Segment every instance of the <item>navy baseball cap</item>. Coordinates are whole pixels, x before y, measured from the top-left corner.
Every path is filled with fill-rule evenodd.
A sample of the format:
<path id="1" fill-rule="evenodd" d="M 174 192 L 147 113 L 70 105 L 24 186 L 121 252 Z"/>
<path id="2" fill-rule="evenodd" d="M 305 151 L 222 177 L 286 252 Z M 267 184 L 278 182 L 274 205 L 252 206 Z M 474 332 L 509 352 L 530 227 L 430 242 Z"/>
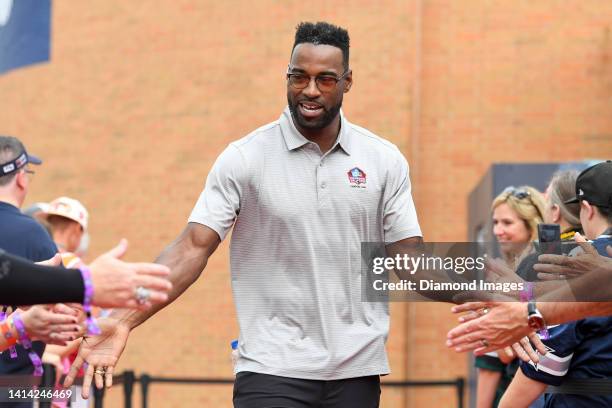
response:
<path id="1" fill-rule="evenodd" d="M 42 164 L 42 160 L 34 155 L 28 154 L 24 146 L 17 138 L 9 136 L 0 136 L 0 154 L 4 151 L 16 151 L 19 153 L 12 159 L 0 164 L 0 177 L 8 175 L 13 173 L 24 167 L 28 163 L 36 165 Z"/>
<path id="2" fill-rule="evenodd" d="M 595 206 L 605 208 L 612 208 L 612 160 L 607 161 L 597 164 L 586 169 L 579 174 L 576 181 L 576 196 L 564 202 L 566 204 L 577 203 L 584 200 Z"/>

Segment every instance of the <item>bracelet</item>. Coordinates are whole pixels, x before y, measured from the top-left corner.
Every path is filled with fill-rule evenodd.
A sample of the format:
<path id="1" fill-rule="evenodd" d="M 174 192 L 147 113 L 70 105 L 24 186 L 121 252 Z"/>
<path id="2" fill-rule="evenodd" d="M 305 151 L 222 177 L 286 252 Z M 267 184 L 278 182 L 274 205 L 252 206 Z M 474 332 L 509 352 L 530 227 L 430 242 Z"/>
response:
<path id="1" fill-rule="evenodd" d="M 17 353 L 15 345 L 17 341 L 16 337 L 15 340 L 9 348 L 9 351 L 11 359 L 16 359 L 17 357 Z M 8 307 L 7 306 L 3 306 L 2 310 L 0 312 L 0 322 L 5 322 L 7 319 L 7 311 Z M 10 334 L 11 333 L 10 326 L 9 328 L 7 324 L 8 333 Z M 3 336 L 5 336 L 4 330 L 3 332 Z M 10 341 L 9 344 L 11 343 Z"/>
<path id="2" fill-rule="evenodd" d="M 8 321 L 4 320 L 0 323 L 0 331 L 2 336 L 5 340 L 9 346 L 13 347 L 17 342 L 17 336 L 14 335 L 10 327 L 9 326 Z"/>
<path id="3" fill-rule="evenodd" d="M 19 340 L 22 346 L 28 353 L 30 359 L 35 368 L 33 375 L 36 376 L 42 376 L 43 372 L 42 362 L 40 358 L 36 352 L 31 348 L 32 344 L 30 339 L 25 328 L 25 326 L 18 312 L 14 312 L 12 316 L 14 325 L 17 330 L 19 336 Z"/>
<path id="4" fill-rule="evenodd" d="M 94 319 L 91 312 L 92 309 L 91 304 L 93 298 L 94 290 L 93 283 L 91 277 L 91 273 L 88 267 L 84 265 L 79 267 L 83 280 L 84 284 L 84 288 L 83 310 L 85 311 L 87 318 L 86 320 L 87 324 L 87 333 L 90 335 L 99 335 L 101 331 Z"/>

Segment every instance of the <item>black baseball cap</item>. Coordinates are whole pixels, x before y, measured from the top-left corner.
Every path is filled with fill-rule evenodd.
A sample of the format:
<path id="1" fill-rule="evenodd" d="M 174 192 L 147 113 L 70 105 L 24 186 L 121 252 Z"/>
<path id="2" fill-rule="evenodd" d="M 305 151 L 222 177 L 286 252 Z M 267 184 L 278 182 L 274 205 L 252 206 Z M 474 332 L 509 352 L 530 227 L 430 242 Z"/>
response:
<path id="1" fill-rule="evenodd" d="M 17 138 L 9 136 L 0 136 L 0 153 L 3 151 L 14 151 L 18 152 L 14 158 L 6 162 L 0 164 L 0 177 L 11 174 L 22 168 L 28 163 L 36 165 L 42 164 L 42 160 L 35 156 L 28 154 L 23 144 Z"/>
<path id="2" fill-rule="evenodd" d="M 612 208 L 612 161 L 608 160 L 600 163 L 586 169 L 579 174 L 576 181 L 576 197 L 565 201 L 565 204 L 577 203 L 584 200 L 595 206 L 605 208 Z"/>

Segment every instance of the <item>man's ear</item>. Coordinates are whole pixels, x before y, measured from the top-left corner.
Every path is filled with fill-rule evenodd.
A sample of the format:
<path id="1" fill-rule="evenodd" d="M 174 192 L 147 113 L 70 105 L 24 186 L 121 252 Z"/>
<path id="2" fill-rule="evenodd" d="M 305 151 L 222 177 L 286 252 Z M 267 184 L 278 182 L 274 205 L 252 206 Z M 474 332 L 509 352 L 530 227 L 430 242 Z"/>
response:
<path id="1" fill-rule="evenodd" d="M 353 81 L 352 76 L 352 70 L 349 70 L 349 71 L 345 77 L 344 93 L 347 93 L 351 89 Z"/>
<path id="2" fill-rule="evenodd" d="M 595 209 L 588 201 L 584 200 L 581 201 L 581 206 L 582 208 L 585 212 L 586 218 L 587 220 L 591 220 L 595 214 Z"/>
<path id="3" fill-rule="evenodd" d="M 18 170 L 15 177 L 15 181 L 17 186 L 22 189 L 25 189 L 27 185 L 27 174 L 24 172 L 26 171 Z"/>

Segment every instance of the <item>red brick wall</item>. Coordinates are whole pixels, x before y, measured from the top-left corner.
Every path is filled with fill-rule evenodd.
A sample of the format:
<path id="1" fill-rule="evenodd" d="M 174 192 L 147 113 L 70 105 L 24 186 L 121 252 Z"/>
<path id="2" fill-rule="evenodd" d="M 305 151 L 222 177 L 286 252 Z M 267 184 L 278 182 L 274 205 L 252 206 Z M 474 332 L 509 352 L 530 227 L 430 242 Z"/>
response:
<path id="1" fill-rule="evenodd" d="M 0 133 L 20 136 L 27 146 L 47 160 L 36 176 L 28 203 L 67 194 L 82 200 L 91 212 L 92 254 L 97 254 L 124 236 L 131 241 L 130 260 L 152 259 L 181 231 L 215 157 L 231 141 L 278 117 L 286 102 L 283 80 L 295 25 L 302 20 L 328 20 L 348 28 L 352 37 L 351 60 L 355 84 L 345 99 L 345 112 L 351 120 L 397 143 L 411 162 L 415 198 L 426 240 L 465 240 L 467 195 L 493 161 L 553 161 L 612 156 L 612 104 L 612 3 L 590 0 L 528 2 L 511 0 L 458 2 L 449 0 L 293 2 L 267 0 L 218 2 L 187 1 L 111 2 L 53 2 L 52 62 L 14 71 L 0 78 Z M 179 300 L 134 332 L 118 367 L 157 375 L 230 377 L 229 342 L 238 332 L 232 306 L 226 242 L 212 258 L 203 277 Z M 394 304 L 389 348 L 394 380 L 452 378 L 467 374 L 466 357 L 446 350 L 443 337 L 454 322 L 447 305 L 423 304 Z M 231 386 L 211 387 L 152 385 L 150 407 L 231 406 Z M 384 389 L 382 407 L 455 406 L 455 395 L 452 389 L 412 389 L 408 391 Z M 108 406 L 120 406 L 121 389 L 111 390 Z"/>

